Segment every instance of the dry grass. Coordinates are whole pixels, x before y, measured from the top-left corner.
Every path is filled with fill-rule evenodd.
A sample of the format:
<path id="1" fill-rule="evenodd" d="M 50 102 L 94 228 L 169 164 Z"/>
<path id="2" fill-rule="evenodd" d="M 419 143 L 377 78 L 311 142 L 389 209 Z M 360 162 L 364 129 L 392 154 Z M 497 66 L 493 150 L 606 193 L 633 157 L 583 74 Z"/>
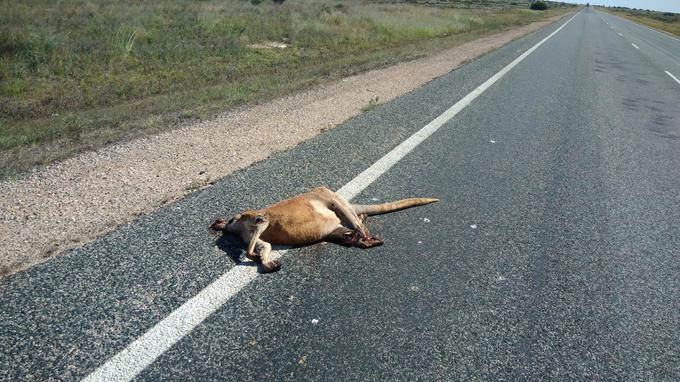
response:
<path id="1" fill-rule="evenodd" d="M 5 176 L 113 142 L 161 131 L 185 122 L 209 117 L 220 111 L 242 104 L 260 102 L 313 86 L 320 82 L 413 58 L 478 37 L 535 21 L 564 11 L 537 12 L 526 9 L 521 3 L 514 8 L 499 8 L 503 1 L 486 1 L 490 6 L 479 9 L 461 9 L 448 6 L 428 7 L 420 5 L 290 0 L 279 6 L 268 1 L 256 6 L 247 1 L 227 0 L 186 1 L 160 0 L 156 2 L 87 0 L 56 2 L 50 0 L 0 1 L 3 11 L 0 15 L 0 176 Z M 264 49 L 256 47 L 273 43 L 285 44 L 288 48 Z M 467 6 L 469 1 L 454 1 L 448 5 Z"/>

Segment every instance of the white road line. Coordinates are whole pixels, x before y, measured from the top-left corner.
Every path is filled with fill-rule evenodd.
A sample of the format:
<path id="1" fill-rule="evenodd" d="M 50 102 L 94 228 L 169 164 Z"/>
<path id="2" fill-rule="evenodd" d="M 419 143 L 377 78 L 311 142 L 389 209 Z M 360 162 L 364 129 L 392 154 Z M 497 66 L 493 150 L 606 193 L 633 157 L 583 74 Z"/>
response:
<path id="1" fill-rule="evenodd" d="M 86 377 L 83 381 L 130 381 L 171 347 L 180 340 L 242 289 L 258 275 L 255 267 L 250 263 L 235 266 L 173 312 Z M 532 47 L 420 130 L 415 133 L 336 192 L 349 200 L 353 198 L 457 114 L 464 108 L 545 42 L 561 30 L 578 15 L 580 11 L 552 33 Z M 276 259 L 283 255 L 286 251 L 276 251 L 272 254 Z"/>
<path id="2" fill-rule="evenodd" d="M 621 37 L 622 37 L 624 36 L 620 33 L 617 34 Z"/>
<path id="3" fill-rule="evenodd" d="M 636 44 L 632 43 L 631 43 L 634 48 L 639 49 L 639 48 Z"/>
<path id="4" fill-rule="evenodd" d="M 680 41 L 680 39 L 679 38 L 672 35 L 668 32 L 662 31 L 651 27 L 645 26 L 647 25 L 638 24 L 648 29 L 661 35 L 669 38 L 676 41 Z"/>
<path id="5" fill-rule="evenodd" d="M 666 74 L 668 75 L 679 84 L 680 84 L 680 80 L 671 73 L 669 71 L 665 71 Z"/>

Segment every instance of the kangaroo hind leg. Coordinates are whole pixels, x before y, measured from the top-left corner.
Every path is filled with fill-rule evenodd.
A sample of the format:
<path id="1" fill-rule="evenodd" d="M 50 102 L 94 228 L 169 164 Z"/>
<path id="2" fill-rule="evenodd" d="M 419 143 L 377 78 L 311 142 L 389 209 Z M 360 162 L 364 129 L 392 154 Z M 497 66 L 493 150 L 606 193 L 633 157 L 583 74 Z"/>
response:
<path id="1" fill-rule="evenodd" d="M 324 197 L 327 207 L 332 211 L 346 224 L 352 229 L 357 231 L 368 238 L 370 235 L 367 229 L 363 223 L 363 219 L 359 216 L 356 213 L 350 204 L 346 199 L 336 193 L 324 188 L 318 188 L 314 190 Z"/>

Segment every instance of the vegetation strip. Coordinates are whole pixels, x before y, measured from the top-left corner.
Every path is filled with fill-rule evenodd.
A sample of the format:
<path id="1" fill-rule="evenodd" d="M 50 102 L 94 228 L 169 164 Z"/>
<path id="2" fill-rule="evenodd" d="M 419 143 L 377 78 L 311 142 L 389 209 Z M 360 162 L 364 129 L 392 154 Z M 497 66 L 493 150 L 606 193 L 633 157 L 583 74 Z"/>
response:
<path id="1" fill-rule="evenodd" d="M 107 144 L 163 131 L 169 128 L 207 118 L 234 106 L 268 100 L 338 78 L 414 58 L 482 36 L 532 22 L 565 11 L 557 8 L 545 12 L 529 10 L 528 1 L 479 1 L 476 9 L 458 9 L 466 2 L 452 1 L 445 7 L 357 2 L 344 3 L 292 0 L 280 5 L 267 1 L 255 6 L 249 2 L 212 0 L 196 2 L 165 0 L 153 2 L 88 0 L 56 2 L 46 0 L 8 1 L 3 2 L 0 36 L 0 176 L 11 176 L 35 166 L 66 158 Z"/>

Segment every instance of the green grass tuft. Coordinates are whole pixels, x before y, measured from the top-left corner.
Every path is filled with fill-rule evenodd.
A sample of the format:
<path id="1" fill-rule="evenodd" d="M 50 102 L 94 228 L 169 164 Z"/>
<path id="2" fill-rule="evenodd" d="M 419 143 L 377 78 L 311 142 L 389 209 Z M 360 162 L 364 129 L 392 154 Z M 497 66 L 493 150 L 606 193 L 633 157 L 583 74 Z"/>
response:
<path id="1" fill-rule="evenodd" d="M 379 96 L 378 98 L 377 96 L 370 99 L 368 104 L 360 109 L 364 112 L 367 112 L 375 108 L 380 104 L 379 101 Z"/>

